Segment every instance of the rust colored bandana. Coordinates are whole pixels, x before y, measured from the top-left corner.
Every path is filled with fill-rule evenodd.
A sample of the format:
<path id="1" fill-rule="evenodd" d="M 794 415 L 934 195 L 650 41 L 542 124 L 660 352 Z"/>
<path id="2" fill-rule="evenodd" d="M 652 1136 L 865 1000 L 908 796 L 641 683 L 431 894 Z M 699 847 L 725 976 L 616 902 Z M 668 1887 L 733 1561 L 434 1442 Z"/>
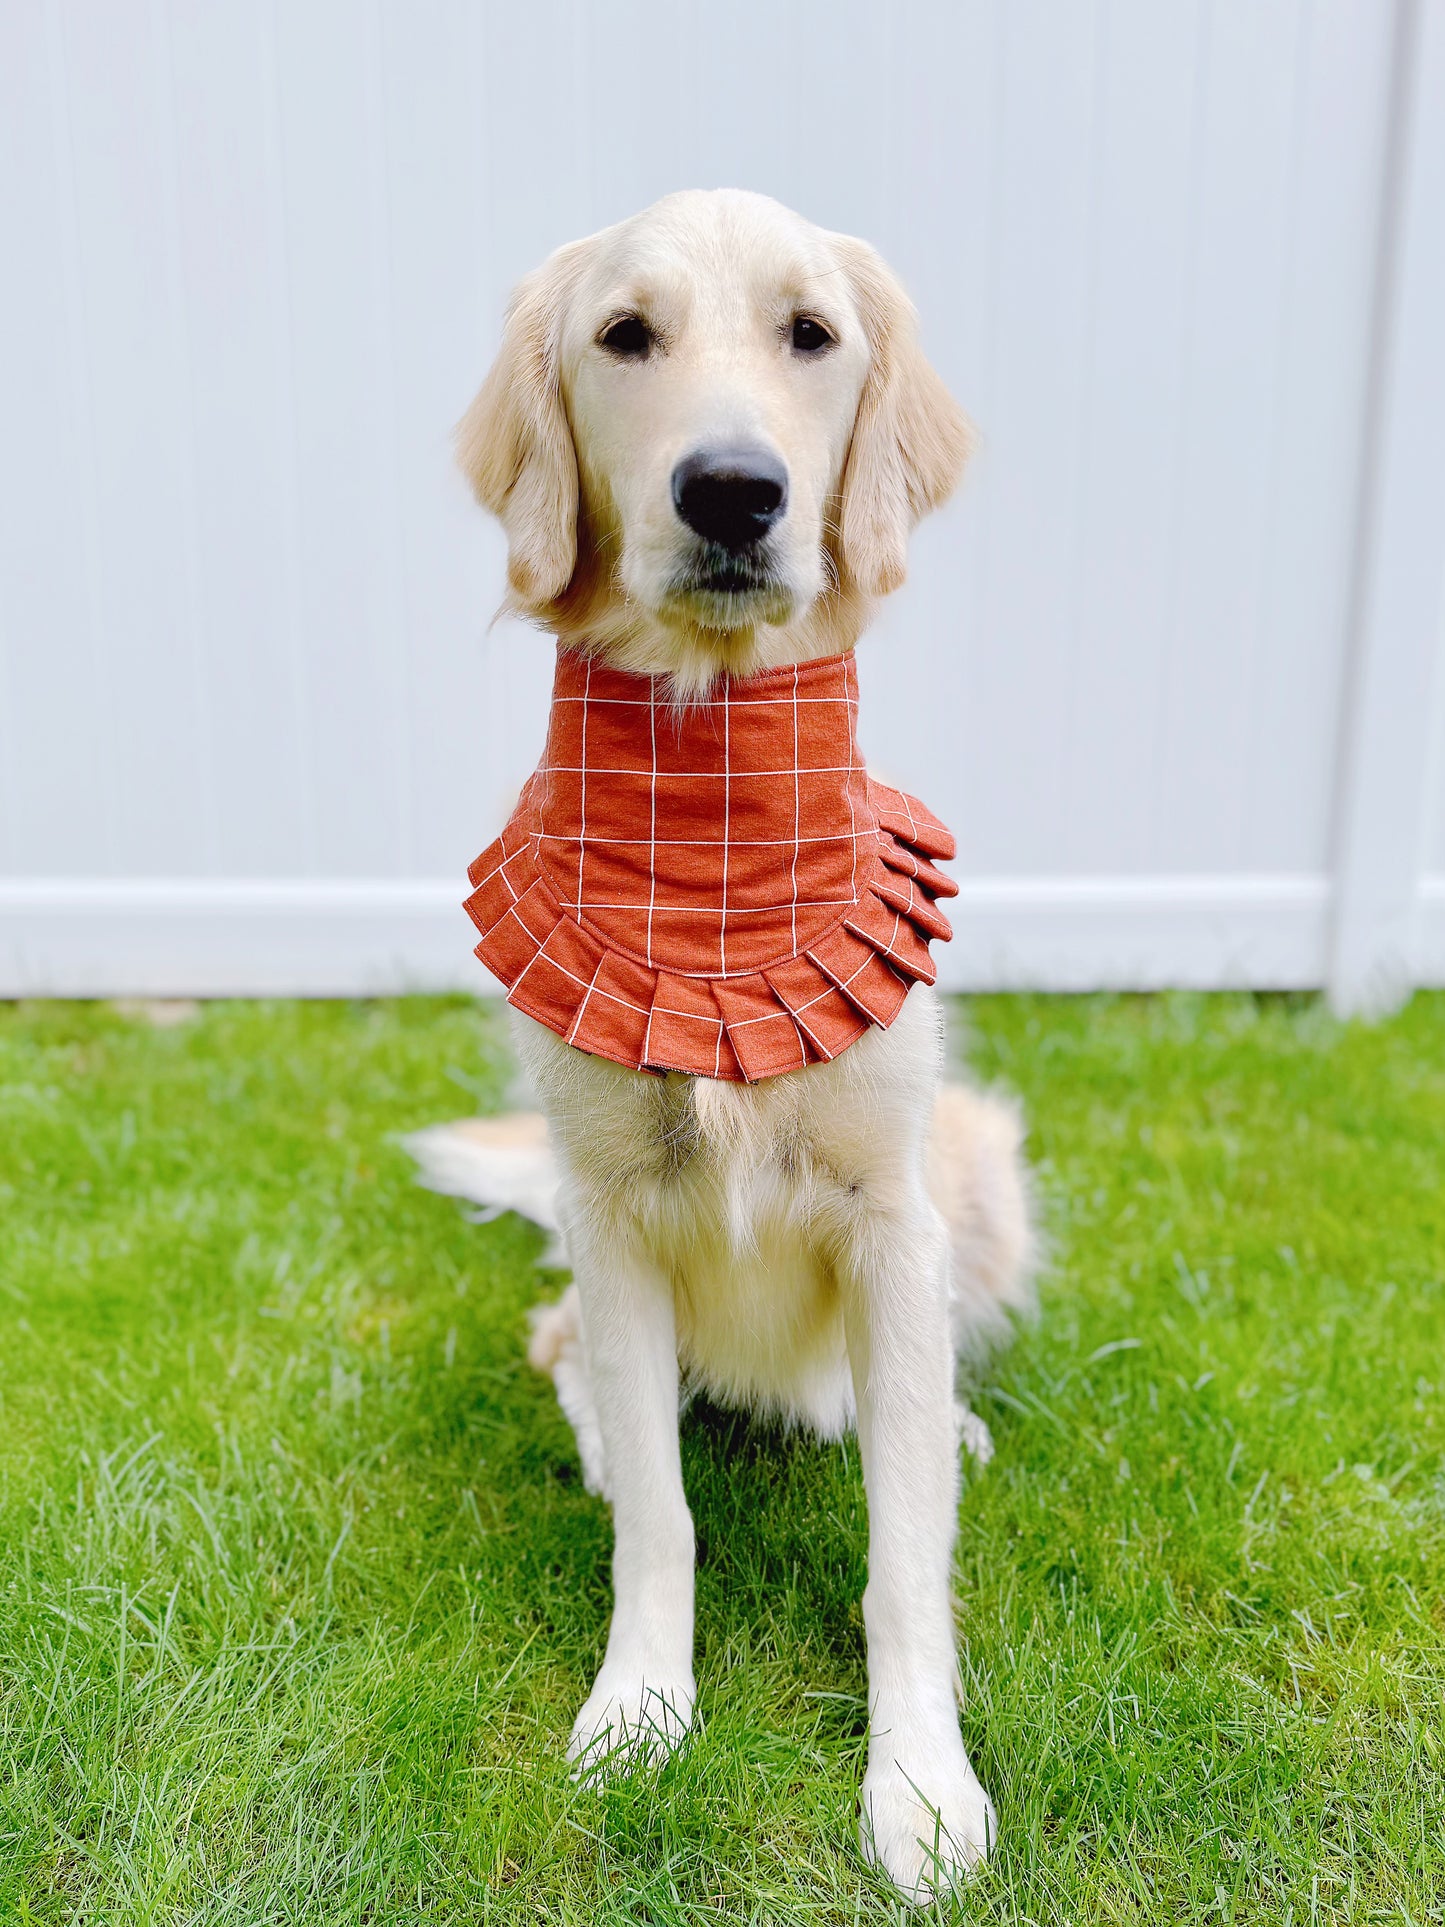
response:
<path id="1" fill-rule="evenodd" d="M 953 836 L 922 804 L 868 776 L 856 742 L 857 672 L 852 653 L 722 682 L 709 700 L 684 706 L 669 701 L 664 679 L 623 673 L 559 648 L 546 751 L 501 836 L 471 865 L 468 911 L 482 936 L 475 952 L 508 987 L 510 1002 L 576 1047 L 630 1067 L 750 1082 L 834 1058 L 872 1025 L 889 1026 L 913 981 L 934 982 L 928 942 L 952 935 L 934 900 L 958 889 L 931 861 L 953 855 Z"/>

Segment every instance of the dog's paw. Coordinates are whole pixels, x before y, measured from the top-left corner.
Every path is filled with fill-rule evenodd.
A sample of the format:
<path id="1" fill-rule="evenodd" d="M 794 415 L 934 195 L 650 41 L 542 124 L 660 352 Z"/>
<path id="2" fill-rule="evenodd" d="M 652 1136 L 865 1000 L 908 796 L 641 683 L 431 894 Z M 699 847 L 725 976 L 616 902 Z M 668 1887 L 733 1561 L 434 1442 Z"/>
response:
<path id="1" fill-rule="evenodd" d="M 557 1303 L 535 1306 L 530 1314 L 532 1330 L 527 1356 L 532 1366 L 552 1378 L 561 1409 L 573 1428 L 582 1468 L 584 1486 L 589 1493 L 609 1500 L 611 1496 L 602 1438 L 583 1349 L 580 1298 L 576 1284 L 571 1285 Z"/>
<path id="2" fill-rule="evenodd" d="M 937 1761 L 912 1775 L 893 1757 L 870 1764 L 861 1795 L 860 1840 L 866 1859 L 886 1872 L 905 1897 L 920 1903 L 960 1885 L 986 1858 L 997 1838 L 997 1821 L 993 1806 L 959 1745 L 957 1759 L 940 1771 Z"/>
<path id="3" fill-rule="evenodd" d="M 574 1724 L 567 1752 L 578 1778 L 587 1778 L 662 1760 L 680 1745 L 691 1726 L 695 1691 L 692 1679 L 659 1681 L 610 1677 L 604 1669 Z"/>
<path id="4" fill-rule="evenodd" d="M 991 1462 L 995 1449 L 990 1429 L 985 1421 L 963 1401 L 958 1401 L 954 1407 L 956 1428 L 960 1442 L 975 1460 L 977 1466 L 980 1470 Z"/>

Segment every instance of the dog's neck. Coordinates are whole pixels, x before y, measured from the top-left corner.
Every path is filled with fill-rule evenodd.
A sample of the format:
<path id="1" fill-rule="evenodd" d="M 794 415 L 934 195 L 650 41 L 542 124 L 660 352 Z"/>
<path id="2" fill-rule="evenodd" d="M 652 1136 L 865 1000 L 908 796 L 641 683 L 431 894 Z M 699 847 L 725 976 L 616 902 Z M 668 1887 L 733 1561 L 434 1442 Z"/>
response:
<path id="1" fill-rule="evenodd" d="M 570 587 L 538 619 L 563 645 L 629 674 L 668 677 L 673 696 L 686 702 L 704 697 L 722 676 L 742 677 L 789 665 L 843 654 L 855 645 L 871 617 L 872 601 L 845 578 L 830 556 L 829 587 L 807 607 L 780 624 L 761 623 L 729 631 L 661 617 L 631 601 L 588 544 Z"/>
<path id="2" fill-rule="evenodd" d="M 675 696 L 685 701 L 704 697 L 721 677 L 742 678 L 789 665 L 840 655 L 853 647 L 864 625 L 865 611 L 858 611 L 856 621 L 840 621 L 840 610 L 825 607 L 826 597 L 789 624 L 728 631 L 673 625 L 646 618 L 598 631 L 592 627 L 573 634 L 559 630 L 557 638 L 568 646 L 596 656 L 618 670 L 637 675 L 665 676 Z"/>

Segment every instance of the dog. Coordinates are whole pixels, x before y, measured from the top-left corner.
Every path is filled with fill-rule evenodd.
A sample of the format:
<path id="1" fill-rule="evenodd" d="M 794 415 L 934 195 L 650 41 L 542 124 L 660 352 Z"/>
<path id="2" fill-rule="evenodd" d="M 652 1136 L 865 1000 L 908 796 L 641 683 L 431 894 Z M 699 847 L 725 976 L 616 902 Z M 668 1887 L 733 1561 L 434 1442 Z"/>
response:
<path id="1" fill-rule="evenodd" d="M 997 1819 L 960 1738 L 951 1584 L 960 1437 L 983 1453 L 988 1434 L 954 1396 L 958 1362 L 999 1340 L 1029 1301 L 1033 1238 L 1018 1116 L 998 1099 L 943 1083 L 942 1010 L 926 982 L 914 982 L 887 1028 L 870 1028 L 833 1058 L 753 1082 L 639 1068 L 582 1050 L 534 1019 L 513 1013 L 517 1051 L 543 1108 L 556 1181 L 531 1175 L 534 1216 L 555 1215 L 575 1282 L 536 1322 L 530 1357 L 553 1376 L 592 1487 L 612 1504 L 614 1605 L 604 1661 L 572 1730 L 569 1753 L 584 1771 L 660 1756 L 683 1740 L 694 1715 L 694 1536 L 679 1465 L 679 1405 L 686 1388 L 833 1438 L 856 1426 L 869 1510 L 866 1626 L 870 1736 L 859 1823 L 863 1852 L 915 1900 L 958 1883 L 990 1850 Z M 762 195 L 727 190 L 673 194 L 630 220 L 561 249 L 518 288 L 495 365 L 457 432 L 461 467 L 508 537 L 509 606 L 588 661 L 655 682 L 674 706 L 704 703 L 720 683 L 848 655 L 877 600 L 903 582 L 911 527 L 953 490 L 971 445 L 968 422 L 922 354 L 910 301 L 871 246 L 818 228 Z M 466 1169 L 466 1140 L 443 1130 L 418 1148 L 436 1183 L 486 1199 L 493 1180 Z M 539 1150 L 542 1126 L 520 1124 L 521 1137 Z"/>

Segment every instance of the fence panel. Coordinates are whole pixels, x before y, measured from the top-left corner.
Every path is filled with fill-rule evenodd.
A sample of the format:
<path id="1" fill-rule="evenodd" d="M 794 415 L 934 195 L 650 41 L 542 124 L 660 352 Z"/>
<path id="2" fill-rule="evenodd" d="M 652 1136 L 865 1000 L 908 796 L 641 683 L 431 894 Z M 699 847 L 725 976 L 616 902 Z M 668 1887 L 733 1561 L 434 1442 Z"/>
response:
<path id="1" fill-rule="evenodd" d="M 481 980 L 458 906 L 463 865 L 494 831 L 539 748 L 549 672 L 547 641 L 490 616 L 502 592 L 502 547 L 450 470 L 449 433 L 493 352 L 508 287 L 549 249 L 685 184 L 752 186 L 879 244 L 916 294 L 929 350 L 984 431 L 961 498 L 917 536 L 913 576 L 863 647 L 866 747 L 958 827 L 963 893 L 944 972 L 951 985 L 1322 984 L 1339 949 L 1335 871 L 1357 666 L 1358 532 L 1368 517 L 1398 59 L 1430 63 L 1441 0 L 1135 0 L 964 0 L 959 4 L 738 0 L 725 26 L 703 7 L 400 0 L 11 0 L 0 20 L 0 246 L 12 268 L 0 368 L 0 993 L 377 989 Z M 1445 802 L 1431 860 L 1445 878 Z M 1443 935 L 1419 968 L 1445 975 Z"/>

